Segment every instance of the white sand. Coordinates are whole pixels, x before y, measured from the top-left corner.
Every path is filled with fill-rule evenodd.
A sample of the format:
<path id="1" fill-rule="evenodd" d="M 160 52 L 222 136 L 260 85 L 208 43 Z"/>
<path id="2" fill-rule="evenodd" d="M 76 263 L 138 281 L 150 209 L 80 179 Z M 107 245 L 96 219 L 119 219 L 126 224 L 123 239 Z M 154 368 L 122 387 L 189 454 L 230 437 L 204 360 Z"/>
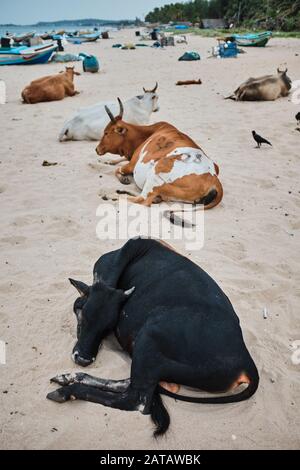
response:
<path id="1" fill-rule="evenodd" d="M 33 79 L 62 70 L 62 64 L 21 67 L 0 67 L 0 77 L 7 82 L 8 103 L 0 108 L 1 150 L 0 176 L 1 224 L 0 339 L 7 342 L 7 364 L 0 367 L 0 447 L 24 449 L 135 449 L 193 449 L 298 448 L 300 443 L 300 366 L 292 363 L 291 341 L 300 340 L 299 302 L 299 173 L 300 169 L 299 148 L 300 133 L 295 131 L 295 115 L 300 109 L 287 98 L 275 102 L 237 103 L 221 99 L 247 78 L 276 71 L 277 66 L 287 64 L 292 80 L 299 78 L 300 41 L 295 39 L 273 39 L 267 48 L 251 49 L 237 59 L 205 59 L 216 40 L 190 36 L 188 46 L 182 45 L 162 51 L 149 48 L 126 51 L 111 49 L 112 42 L 135 41 L 133 30 L 116 33 L 114 40 L 79 46 L 68 46 L 68 52 L 89 51 L 101 59 L 101 74 L 76 76 L 76 87 L 82 94 L 59 102 L 23 105 L 20 100 L 21 89 Z M 220 166 L 220 178 L 224 186 L 224 199 L 220 206 L 206 213 L 205 247 L 190 257 L 209 272 L 229 296 L 240 318 L 246 342 L 260 372 L 261 382 L 256 395 L 247 402 L 221 406 L 185 404 L 164 398 L 171 416 L 171 426 L 167 436 L 157 441 L 152 438 L 150 418 L 137 412 L 124 412 L 85 402 L 78 402 L 59 405 L 45 399 L 47 392 L 54 389 L 48 380 L 58 373 L 77 370 L 70 357 L 75 338 L 75 318 L 71 310 L 76 293 L 67 280 L 69 276 L 90 282 L 94 262 L 102 253 L 121 246 L 121 241 L 103 243 L 96 238 L 96 209 L 103 194 L 110 194 L 122 186 L 113 175 L 114 168 L 100 163 L 95 153 L 95 143 L 80 142 L 58 143 L 57 137 L 62 125 L 79 107 L 119 96 L 125 98 L 141 93 L 143 86 L 152 87 L 158 80 L 161 111 L 152 116 L 152 120 L 167 120 L 193 137 Z M 125 378 L 129 376 L 130 362 L 114 340 L 105 341 L 95 364 L 87 372 L 106 378 Z M 253 128 L 271 141 L 274 146 L 255 149 L 251 134 Z M 199 62 L 178 62 L 177 58 L 186 50 L 197 50 L 204 59 Z M 175 87 L 176 80 L 200 78 L 203 82 L 202 86 Z M 44 159 L 58 162 L 57 166 L 41 167 Z M 268 308 L 269 318 L 263 319 L 263 307 Z"/>

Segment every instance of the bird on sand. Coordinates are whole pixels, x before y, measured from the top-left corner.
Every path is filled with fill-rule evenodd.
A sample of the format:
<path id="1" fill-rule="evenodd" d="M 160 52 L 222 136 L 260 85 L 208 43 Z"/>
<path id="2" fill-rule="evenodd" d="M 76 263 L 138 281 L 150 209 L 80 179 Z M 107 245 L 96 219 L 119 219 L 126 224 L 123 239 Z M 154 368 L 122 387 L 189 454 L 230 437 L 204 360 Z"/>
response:
<path id="1" fill-rule="evenodd" d="M 297 121 L 297 125 L 300 125 L 300 112 L 298 112 L 295 116 L 295 117 Z"/>
<path id="2" fill-rule="evenodd" d="M 267 144 L 271 146 L 273 145 L 267 140 L 258 134 L 253 130 L 252 133 L 253 137 L 257 144 L 257 147 L 255 148 L 260 148 L 263 143 Z"/>

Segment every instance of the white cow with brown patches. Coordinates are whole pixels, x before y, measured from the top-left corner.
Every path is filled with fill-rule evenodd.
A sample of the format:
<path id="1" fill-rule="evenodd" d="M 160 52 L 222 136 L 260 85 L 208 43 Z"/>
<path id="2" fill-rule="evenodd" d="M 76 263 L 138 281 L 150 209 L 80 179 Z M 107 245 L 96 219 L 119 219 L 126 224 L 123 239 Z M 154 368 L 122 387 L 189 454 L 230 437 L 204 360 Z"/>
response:
<path id="1" fill-rule="evenodd" d="M 130 124 L 122 120 L 123 107 L 119 98 L 120 112 L 115 118 L 107 106 L 106 109 L 111 121 L 105 129 L 102 139 L 96 149 L 97 155 L 103 155 L 107 152 L 123 156 L 130 162 L 116 170 L 116 175 L 124 185 L 130 182 L 129 175 L 133 175 L 135 183 L 141 190 L 141 195 L 130 199 L 134 202 L 149 206 L 154 202 L 167 201 L 176 201 L 203 204 L 205 209 L 209 209 L 215 206 L 222 200 L 223 192 L 222 186 L 218 178 L 219 168 L 193 140 L 170 124 L 162 122 L 147 126 L 139 126 Z"/>

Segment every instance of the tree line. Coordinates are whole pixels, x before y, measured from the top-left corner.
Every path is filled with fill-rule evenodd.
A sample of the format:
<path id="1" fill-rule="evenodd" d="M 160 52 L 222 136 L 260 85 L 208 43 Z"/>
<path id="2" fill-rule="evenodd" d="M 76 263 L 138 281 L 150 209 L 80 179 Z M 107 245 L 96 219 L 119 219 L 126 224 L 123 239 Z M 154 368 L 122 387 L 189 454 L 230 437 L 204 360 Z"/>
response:
<path id="1" fill-rule="evenodd" d="M 279 29 L 287 31 L 300 30 L 300 0 L 198 0 L 191 1 L 171 3 L 160 8 L 156 8 L 147 14 L 145 18 L 146 22 L 155 23 L 183 22 L 200 23 L 203 18 L 223 18 L 236 26 L 261 26 L 270 29 Z"/>

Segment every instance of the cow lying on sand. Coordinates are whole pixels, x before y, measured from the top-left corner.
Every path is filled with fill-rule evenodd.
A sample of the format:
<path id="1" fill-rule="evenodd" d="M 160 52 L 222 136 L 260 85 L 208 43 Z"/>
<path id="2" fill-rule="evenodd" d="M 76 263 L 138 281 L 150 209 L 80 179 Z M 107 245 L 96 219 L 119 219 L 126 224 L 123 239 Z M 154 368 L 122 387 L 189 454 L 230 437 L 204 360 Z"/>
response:
<path id="1" fill-rule="evenodd" d="M 287 75 L 287 68 L 284 72 L 277 69 L 277 75 L 267 75 L 256 78 L 251 77 L 237 88 L 232 95 L 229 96 L 225 99 L 232 99 L 238 101 L 272 101 L 278 99 L 278 98 L 287 96 L 292 86 L 292 81 Z"/>
<path id="2" fill-rule="evenodd" d="M 81 109 L 74 117 L 65 123 L 59 135 L 59 141 L 70 140 L 74 140 L 78 141 L 85 140 L 95 140 L 99 141 L 102 137 L 105 128 L 110 121 L 105 110 L 105 105 L 109 106 L 114 112 L 117 112 L 117 104 L 112 102 L 100 102 L 98 104 Z M 156 86 L 150 90 L 143 89 L 145 94 L 136 96 L 124 102 L 124 117 L 129 123 L 136 124 L 145 125 L 149 123 L 151 113 L 159 110 L 157 90 L 158 85 L 156 82 Z"/>
<path id="3" fill-rule="evenodd" d="M 66 71 L 55 75 L 43 77 L 33 81 L 27 86 L 26 86 L 22 92 L 22 97 L 24 102 L 30 104 L 41 102 L 61 100 L 67 96 L 73 96 L 80 93 L 75 90 L 73 81 L 74 79 L 74 75 L 80 75 L 80 73 L 75 71 L 73 67 L 66 67 Z"/>
<path id="4" fill-rule="evenodd" d="M 108 152 L 126 157 L 129 163 L 116 170 L 116 175 L 123 184 L 128 184 L 130 180 L 127 175 L 133 175 L 135 183 L 143 191 L 139 197 L 130 198 L 131 201 L 149 206 L 154 202 L 165 201 L 179 201 L 205 205 L 206 209 L 214 207 L 221 201 L 223 194 L 222 186 L 217 176 L 219 172 L 218 167 L 191 138 L 181 132 L 169 123 L 161 122 L 147 126 L 139 126 L 123 121 L 123 106 L 119 98 L 120 112 L 116 118 L 106 106 L 106 110 L 111 120 L 105 130 L 102 138 L 96 149 L 97 155 L 103 155 Z"/>
<path id="5" fill-rule="evenodd" d="M 86 400 L 122 410 L 134 411 L 138 410 L 145 414 L 149 414 L 156 425 L 155 435 L 162 434 L 169 428 L 170 418 L 159 395 L 164 394 L 180 400 L 196 403 L 222 404 L 243 401 L 252 396 L 258 387 L 259 377 L 256 367 L 244 343 L 239 321 L 228 298 L 212 278 L 199 267 L 161 242 L 150 239 L 137 238 L 129 240 L 121 249 L 103 255 L 94 266 L 94 278 L 92 286 L 70 279 L 80 294 L 74 304 L 74 312 L 77 318 L 77 340 L 72 356 L 75 363 L 81 366 L 87 366 L 95 360 L 99 347 L 106 336 L 113 331 L 123 349 L 132 357 L 130 378 L 123 380 L 99 379 L 83 373 L 60 375 L 50 380 L 63 386 L 48 394 L 48 398 L 60 403 L 73 399 Z M 179 384 L 212 393 L 231 392 L 242 384 L 248 384 L 247 388 L 227 396 L 193 397 L 178 394 Z"/>

